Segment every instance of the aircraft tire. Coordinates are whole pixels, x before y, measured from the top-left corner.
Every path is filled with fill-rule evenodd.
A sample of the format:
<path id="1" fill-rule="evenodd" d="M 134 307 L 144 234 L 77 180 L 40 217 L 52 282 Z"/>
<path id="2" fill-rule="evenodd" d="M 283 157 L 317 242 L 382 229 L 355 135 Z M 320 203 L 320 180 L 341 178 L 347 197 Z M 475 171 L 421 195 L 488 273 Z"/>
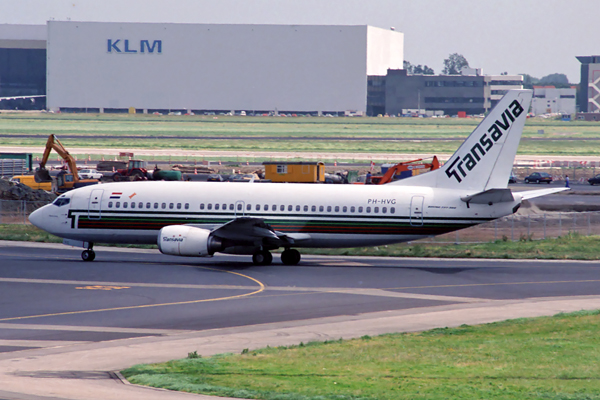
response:
<path id="1" fill-rule="evenodd" d="M 81 255 L 83 261 L 90 262 L 94 260 L 95 258 L 95 252 L 92 250 L 84 250 Z"/>
<path id="2" fill-rule="evenodd" d="M 300 262 L 301 258 L 301 255 L 298 250 L 294 249 L 287 249 L 289 250 L 284 250 L 281 255 L 281 260 L 283 264 L 288 265 L 296 265 Z"/>
<path id="3" fill-rule="evenodd" d="M 252 259 L 254 264 L 257 265 L 270 265 L 272 262 L 273 258 L 272 254 L 268 251 L 267 250 L 263 250 L 257 252 L 253 254 Z"/>

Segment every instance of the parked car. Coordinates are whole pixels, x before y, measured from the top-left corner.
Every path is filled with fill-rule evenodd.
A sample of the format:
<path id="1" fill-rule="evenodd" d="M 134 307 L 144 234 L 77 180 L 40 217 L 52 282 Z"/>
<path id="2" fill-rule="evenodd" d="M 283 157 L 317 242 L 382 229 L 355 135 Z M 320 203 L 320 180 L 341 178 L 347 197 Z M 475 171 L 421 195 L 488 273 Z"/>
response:
<path id="1" fill-rule="evenodd" d="M 240 174 L 231 179 L 232 182 L 248 182 L 256 180 L 257 182 L 260 178 L 255 174 Z"/>
<path id="2" fill-rule="evenodd" d="M 223 177 L 219 174 L 209 174 L 207 178 L 207 181 L 212 182 L 222 182 L 224 181 Z"/>
<path id="3" fill-rule="evenodd" d="M 517 183 L 517 178 L 511 171 L 511 176 L 510 174 L 508 182 L 509 184 L 512 183 Z"/>
<path id="4" fill-rule="evenodd" d="M 588 179 L 588 183 L 591 185 L 598 184 L 600 184 L 600 174 Z"/>
<path id="5" fill-rule="evenodd" d="M 98 179 L 98 180 L 102 179 L 103 175 L 103 174 L 99 172 L 95 169 L 83 169 L 79 171 L 78 170 L 79 177 L 82 179 Z"/>
<path id="6" fill-rule="evenodd" d="M 525 183 L 546 183 L 550 184 L 551 183 L 553 179 L 551 175 L 547 173 L 543 172 L 536 172 L 524 178 Z"/>

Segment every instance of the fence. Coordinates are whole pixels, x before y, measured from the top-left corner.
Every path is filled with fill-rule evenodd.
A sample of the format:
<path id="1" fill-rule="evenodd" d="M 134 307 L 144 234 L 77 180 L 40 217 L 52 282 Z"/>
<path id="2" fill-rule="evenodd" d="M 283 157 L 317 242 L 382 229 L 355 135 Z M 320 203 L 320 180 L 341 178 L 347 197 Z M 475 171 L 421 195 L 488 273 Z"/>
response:
<path id="1" fill-rule="evenodd" d="M 440 243 L 465 243 L 488 242 L 498 240 L 511 240 L 555 238 L 570 233 L 578 233 L 582 235 L 600 235 L 600 212 L 575 212 L 567 213 L 550 212 L 542 214 L 512 215 L 479 225 L 426 240 L 427 242 Z M 0 200 L 0 224 L 29 224 L 28 215 L 35 210 L 48 203 L 43 201 L 20 201 Z"/>

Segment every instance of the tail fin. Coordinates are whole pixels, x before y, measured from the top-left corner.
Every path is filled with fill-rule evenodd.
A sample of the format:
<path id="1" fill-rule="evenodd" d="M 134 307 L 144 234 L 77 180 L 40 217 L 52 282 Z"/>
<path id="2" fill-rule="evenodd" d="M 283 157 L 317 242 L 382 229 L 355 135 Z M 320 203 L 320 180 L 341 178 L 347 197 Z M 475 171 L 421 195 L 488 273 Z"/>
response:
<path id="1" fill-rule="evenodd" d="M 397 181 L 389 184 L 404 186 L 426 186 L 442 188 L 452 188 L 482 191 L 497 188 L 506 188 L 525 122 L 532 96 L 532 90 L 509 90 L 494 108 L 475 129 L 444 166 L 439 169 L 423 174 Z"/>

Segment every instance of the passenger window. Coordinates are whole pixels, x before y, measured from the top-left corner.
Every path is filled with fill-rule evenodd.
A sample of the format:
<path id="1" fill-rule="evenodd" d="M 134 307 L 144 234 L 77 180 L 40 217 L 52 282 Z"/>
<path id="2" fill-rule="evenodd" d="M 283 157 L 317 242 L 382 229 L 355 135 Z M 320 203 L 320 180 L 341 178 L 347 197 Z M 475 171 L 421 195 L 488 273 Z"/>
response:
<path id="1" fill-rule="evenodd" d="M 131 208 L 135 208 L 136 204 L 137 203 L 133 202 L 131 204 Z"/>
<path id="2" fill-rule="evenodd" d="M 251 204 L 247 204 L 246 209 L 247 211 L 251 211 Z"/>
<path id="3" fill-rule="evenodd" d="M 227 204 L 223 204 L 222 206 L 222 210 L 227 210 Z"/>
<path id="4" fill-rule="evenodd" d="M 308 209 L 308 205 L 304 205 L 304 211 L 307 212 L 308 212 L 309 208 Z"/>
<path id="5" fill-rule="evenodd" d="M 387 213 L 387 207 L 383 207 L 382 209 L 382 213 L 385 213 L 383 214 Z"/>
<path id="6" fill-rule="evenodd" d="M 266 204 L 265 204 L 263 209 L 265 210 L 263 211 L 268 211 L 269 210 L 269 206 Z"/>
<path id="7" fill-rule="evenodd" d="M 158 203 L 154 203 L 154 208 L 157 209 L 158 209 L 159 205 Z"/>
<path id="8" fill-rule="evenodd" d="M 129 203 L 125 202 L 123 204 L 123 208 L 127 208 L 128 204 Z"/>
<path id="9" fill-rule="evenodd" d="M 146 203 L 146 208 L 149 209 L 151 208 L 151 203 L 149 202 Z"/>
<path id="10" fill-rule="evenodd" d="M 215 210 L 219 210 L 220 208 L 220 204 L 216 203 L 218 204 L 215 204 Z"/>
<path id="11" fill-rule="evenodd" d="M 366 207 L 366 212 L 369 213 L 371 212 L 371 207 Z"/>
<path id="12" fill-rule="evenodd" d="M 288 206 L 288 210 L 289 212 L 293 211 L 293 206 L 291 205 Z"/>
<path id="13" fill-rule="evenodd" d="M 212 203 L 208 203 L 210 204 L 207 204 L 207 210 L 211 210 L 212 208 Z"/>
<path id="14" fill-rule="evenodd" d="M 116 208 L 120 208 L 120 202 L 116 202 L 115 206 Z"/>
<path id="15" fill-rule="evenodd" d="M 285 211 L 285 205 L 281 205 L 280 207 L 280 211 L 282 212 Z"/>
<path id="16" fill-rule="evenodd" d="M 113 206 L 113 202 L 108 202 L 108 208 L 112 208 Z"/>
<path id="17" fill-rule="evenodd" d="M 313 205 L 311 208 L 312 213 L 313 212 L 316 212 L 316 206 Z"/>
<path id="18" fill-rule="evenodd" d="M 174 203 L 170 203 L 169 205 L 169 209 L 174 209 Z"/>
<path id="19" fill-rule="evenodd" d="M 327 212 L 331 212 L 332 211 L 332 207 L 330 206 L 327 207 Z"/>
<path id="20" fill-rule="evenodd" d="M 177 209 L 181 209 L 182 204 L 181 203 L 177 203 Z"/>
<path id="21" fill-rule="evenodd" d="M 230 204 L 229 206 L 229 210 L 234 210 L 234 204 Z"/>
<path id="22" fill-rule="evenodd" d="M 391 207 L 390 209 L 390 213 L 393 214 L 395 213 L 395 207 Z"/>
<path id="23" fill-rule="evenodd" d="M 240 202 L 237 206 L 237 210 L 240 211 L 243 209 L 243 206 Z"/>
<path id="24" fill-rule="evenodd" d="M 339 212 L 339 206 L 335 206 L 335 210 L 333 211 L 338 212 Z"/>
<path id="25" fill-rule="evenodd" d="M 379 213 L 379 207 L 374 207 L 374 213 Z"/>
<path id="26" fill-rule="evenodd" d="M 350 211 L 352 213 L 356 212 L 355 211 L 355 206 L 351 206 Z"/>
<path id="27" fill-rule="evenodd" d="M 319 209 L 320 212 L 323 212 L 324 210 L 324 206 L 320 206 Z"/>
<path id="28" fill-rule="evenodd" d="M 189 203 L 185 203 L 185 206 L 184 206 L 187 211 L 189 208 Z"/>
<path id="29" fill-rule="evenodd" d="M 361 206 L 358 207 L 358 212 L 361 213 L 363 212 L 363 207 Z"/>
<path id="30" fill-rule="evenodd" d="M 204 210 L 205 206 L 204 203 L 201 203 L 200 206 L 200 210 Z"/>
<path id="31" fill-rule="evenodd" d="M 344 214 L 345 213 L 348 211 L 347 206 L 344 206 L 342 210 L 343 210 Z"/>
<path id="32" fill-rule="evenodd" d="M 162 203 L 161 206 L 162 209 L 166 209 L 166 203 Z"/>
<path id="33" fill-rule="evenodd" d="M 301 209 L 300 205 L 297 205 L 296 207 L 296 211 L 299 212 Z"/>
<path id="34" fill-rule="evenodd" d="M 277 205 L 272 205 L 272 211 L 277 211 Z"/>
<path id="35" fill-rule="evenodd" d="M 143 203 L 141 202 L 138 203 L 138 208 L 142 209 L 143 207 Z"/>
<path id="36" fill-rule="evenodd" d="M 260 204 L 257 204 L 255 207 L 256 211 L 260 211 L 261 207 Z"/>

